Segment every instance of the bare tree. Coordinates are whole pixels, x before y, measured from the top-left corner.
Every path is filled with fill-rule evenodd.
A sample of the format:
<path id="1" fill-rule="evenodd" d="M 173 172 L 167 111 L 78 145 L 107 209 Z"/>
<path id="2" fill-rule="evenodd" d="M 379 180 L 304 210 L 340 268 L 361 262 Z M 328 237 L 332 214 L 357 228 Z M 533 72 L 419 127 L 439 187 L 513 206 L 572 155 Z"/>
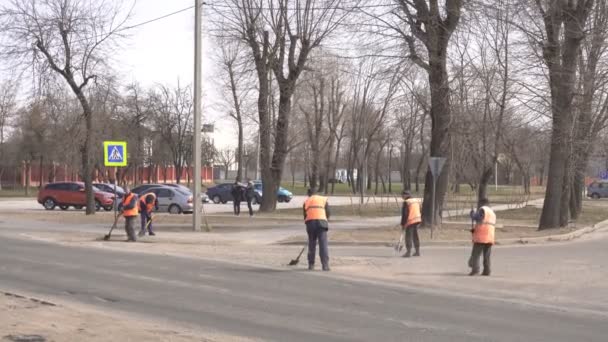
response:
<path id="1" fill-rule="evenodd" d="M 608 6 L 605 1 L 598 1 L 592 13 L 587 29 L 589 33 L 585 38 L 579 53 L 578 72 L 579 78 L 576 92 L 578 96 L 574 99 L 576 114 L 572 153 L 572 165 L 573 170 L 570 201 L 570 214 L 573 219 L 577 219 L 582 211 L 582 204 L 585 174 L 593 147 L 592 145 L 608 122 L 608 60 Z"/>
<path id="2" fill-rule="evenodd" d="M 171 153 L 171 158 L 176 174 L 176 182 L 180 184 L 184 167 L 187 163 L 187 157 L 190 150 L 191 140 L 193 125 L 193 108 L 191 86 L 183 87 L 179 85 L 173 89 L 167 86 L 160 85 L 151 95 L 152 109 L 156 117 L 156 129 L 160 134 L 163 140 L 167 145 Z"/>
<path id="3" fill-rule="evenodd" d="M 306 1 L 273 0 L 228 0 L 226 8 L 216 10 L 223 19 L 221 25 L 223 30 L 244 41 L 251 49 L 251 56 L 255 65 L 259 84 L 258 111 L 260 130 L 260 157 L 264 196 L 260 211 L 271 211 L 275 209 L 277 198 L 276 193 L 281 181 L 284 165 L 288 150 L 288 136 L 292 105 L 292 97 L 295 93 L 297 81 L 304 70 L 310 53 L 335 30 L 347 13 L 342 6 L 343 0 Z M 273 73 L 280 92 L 277 117 L 274 123 L 268 109 L 269 79 L 269 72 Z M 271 145 L 271 131 L 274 131 L 274 149 Z"/>
<path id="4" fill-rule="evenodd" d="M 236 121 L 238 132 L 238 145 L 236 153 L 237 173 L 236 180 L 241 181 L 243 177 L 244 135 L 244 121 L 246 116 L 245 107 L 248 107 L 247 101 L 254 87 L 250 79 L 251 63 L 245 54 L 245 48 L 240 41 L 223 37 L 217 39 L 219 58 L 219 62 L 221 65 L 221 72 L 222 76 L 220 82 L 229 94 L 227 97 L 231 99 L 229 106 L 229 116 Z"/>
<path id="5" fill-rule="evenodd" d="M 2 185 L 1 181 L 5 166 L 5 142 L 8 133 L 7 130 L 15 114 L 16 104 L 16 90 L 17 86 L 15 81 L 9 78 L 9 79 L 3 81 L 0 85 L 0 190 L 2 190 Z"/>
<path id="6" fill-rule="evenodd" d="M 321 174 L 325 174 L 321 169 L 326 146 L 329 141 L 325 127 L 327 112 L 327 107 L 326 80 L 322 70 L 318 72 L 307 74 L 304 82 L 305 86 L 302 93 L 313 102 L 299 103 L 299 109 L 304 115 L 308 145 L 313 157 L 311 161 L 310 170 L 310 187 L 317 188 L 319 180 L 321 184 L 320 188 L 324 188 L 324 180 L 320 178 Z"/>
<path id="7" fill-rule="evenodd" d="M 432 123 L 430 149 L 430 155 L 434 157 L 446 157 L 448 160 L 438 180 L 436 189 L 435 208 L 441 208 L 448 185 L 449 154 L 450 150 L 449 126 L 452 119 L 450 100 L 449 80 L 447 69 L 447 51 L 451 36 L 460 21 L 461 11 L 466 0 L 447 0 L 444 5 L 440 5 L 437 0 L 395 0 L 396 8 L 388 13 L 392 15 L 384 15 L 371 12 L 366 13 L 378 21 L 382 35 L 394 37 L 391 33 L 396 33 L 397 37 L 402 41 L 408 51 L 405 55 L 413 62 L 428 73 L 431 97 L 430 114 Z M 431 203 L 433 178 L 431 172 L 427 170 L 425 184 L 424 202 L 422 215 L 424 224 L 430 224 L 432 220 Z M 426 60 L 421 53 L 421 49 L 425 51 Z"/>
<path id="8" fill-rule="evenodd" d="M 531 21 L 542 20 L 543 26 L 532 24 L 528 36 L 542 48 L 542 57 L 548 70 L 551 96 L 552 131 L 549 171 L 543 208 L 539 225 L 539 229 L 557 228 L 568 225 L 569 213 L 569 200 L 571 193 L 571 182 L 572 170 L 571 166 L 572 128 L 574 124 L 573 106 L 575 94 L 576 72 L 581 45 L 586 35 L 586 23 L 595 0 L 567 1 L 550 1 L 546 2 L 537 0 L 530 11 L 519 11 L 523 14 L 527 14 Z"/>
<path id="9" fill-rule="evenodd" d="M 79 101 L 82 108 L 82 116 L 85 120 L 87 133 L 92 133 L 94 129 L 91 106 L 85 92 L 88 84 L 106 71 L 110 43 L 120 36 L 120 31 L 130 15 L 130 11 L 125 15 L 121 15 L 121 5 L 117 6 L 106 0 L 85 0 L 79 1 L 57 0 L 11 0 L 0 9 L 0 30 L 4 36 L 1 49 L 2 55 L 14 61 L 19 65 L 34 68 L 41 72 L 51 71 L 56 75 L 63 78 Z M 85 184 L 87 203 L 86 215 L 95 213 L 94 198 L 92 186 L 92 164 L 90 159 L 93 141 L 90 134 L 86 134 L 81 147 L 82 173 Z"/>
<path id="10" fill-rule="evenodd" d="M 128 129 L 125 133 L 126 136 L 132 136 L 135 143 L 131 153 L 131 159 L 135 169 L 135 183 L 143 182 L 143 175 L 136 171 L 141 170 L 146 160 L 145 141 L 150 129 L 152 125 L 148 122 L 152 117 L 149 106 L 149 102 L 144 91 L 138 83 L 132 83 L 126 87 L 126 93 L 122 102 L 125 110 L 121 118 L 127 122 L 125 122 Z"/>
<path id="11" fill-rule="evenodd" d="M 224 149 L 219 152 L 217 156 L 217 160 L 223 167 L 225 171 L 224 179 L 228 179 L 229 170 L 234 163 L 236 159 L 236 153 L 231 149 Z"/>

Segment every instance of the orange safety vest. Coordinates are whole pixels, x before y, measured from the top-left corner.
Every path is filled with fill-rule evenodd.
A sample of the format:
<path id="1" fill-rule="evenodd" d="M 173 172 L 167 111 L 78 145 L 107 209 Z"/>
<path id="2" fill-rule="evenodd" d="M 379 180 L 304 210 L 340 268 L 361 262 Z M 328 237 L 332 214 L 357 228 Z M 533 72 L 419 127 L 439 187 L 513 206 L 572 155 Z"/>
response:
<path id="1" fill-rule="evenodd" d="M 131 209 L 124 209 L 123 211 L 123 216 L 126 217 L 130 217 L 137 216 L 139 213 L 139 209 L 136 200 L 136 205 Z M 122 202 L 123 208 L 125 208 L 133 199 L 133 198 L 137 196 L 133 193 L 130 193 L 124 197 Z"/>
<path id="2" fill-rule="evenodd" d="M 306 211 L 306 215 L 305 222 L 312 220 L 327 220 L 326 212 L 325 211 L 325 207 L 327 202 L 327 198 L 322 196 L 317 195 L 313 195 L 306 200 L 304 204 L 304 210 Z"/>
<path id="3" fill-rule="evenodd" d="M 420 199 L 412 198 L 405 200 L 406 205 L 407 203 L 408 209 L 408 216 L 406 224 L 408 226 L 420 223 L 422 222 L 421 217 L 421 210 Z"/>
<path id="4" fill-rule="evenodd" d="M 473 243 L 484 243 L 495 244 L 495 233 L 496 215 L 492 209 L 486 206 L 480 208 L 483 209 L 484 213 L 483 221 L 476 224 L 473 235 Z"/>
<path id="5" fill-rule="evenodd" d="M 141 197 L 140 201 L 142 205 L 142 206 L 146 208 L 146 212 L 151 213 L 155 206 L 156 196 L 154 193 L 147 193 Z M 146 203 L 147 196 L 148 197 L 152 197 L 152 199 L 151 203 Z"/>

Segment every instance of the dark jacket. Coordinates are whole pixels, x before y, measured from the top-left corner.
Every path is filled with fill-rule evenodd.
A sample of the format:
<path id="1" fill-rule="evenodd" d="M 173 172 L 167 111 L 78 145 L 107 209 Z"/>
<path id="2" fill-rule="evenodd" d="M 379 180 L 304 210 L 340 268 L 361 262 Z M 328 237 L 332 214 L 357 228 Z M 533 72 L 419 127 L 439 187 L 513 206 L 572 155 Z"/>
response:
<path id="1" fill-rule="evenodd" d="M 255 197 L 255 193 L 254 186 L 250 185 L 248 185 L 245 190 L 245 197 L 247 201 L 251 201 Z"/>
<path id="2" fill-rule="evenodd" d="M 231 194 L 233 198 L 233 201 L 238 202 L 240 202 L 241 201 L 243 197 L 243 193 L 242 188 L 240 185 L 233 185 L 233 187 L 231 191 Z"/>
<path id="3" fill-rule="evenodd" d="M 404 201 L 402 206 L 401 215 L 401 227 L 406 226 L 409 214 L 409 208 L 406 202 Z"/>

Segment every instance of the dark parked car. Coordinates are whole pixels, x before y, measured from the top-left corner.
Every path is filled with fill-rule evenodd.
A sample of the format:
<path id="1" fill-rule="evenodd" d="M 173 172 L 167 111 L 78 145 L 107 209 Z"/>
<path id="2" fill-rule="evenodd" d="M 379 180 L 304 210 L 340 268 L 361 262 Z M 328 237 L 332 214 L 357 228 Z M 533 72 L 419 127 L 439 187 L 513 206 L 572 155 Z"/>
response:
<path id="1" fill-rule="evenodd" d="M 233 200 L 233 197 L 231 193 L 233 188 L 233 184 L 229 183 L 224 183 L 208 188 L 206 194 L 210 200 L 217 204 L 222 203 L 226 203 Z"/>
<path id="2" fill-rule="evenodd" d="M 208 189 L 207 194 L 212 201 L 217 204 L 220 203 L 226 203 L 233 200 L 232 192 L 233 184 L 231 183 L 224 183 Z M 277 194 L 277 198 L 278 202 L 283 202 L 287 203 L 290 202 L 294 195 L 289 191 L 282 187 L 279 187 Z M 263 193 L 262 192 L 262 183 L 254 182 L 254 188 L 255 196 L 252 201 L 253 204 L 257 204 L 261 203 Z"/>
<path id="3" fill-rule="evenodd" d="M 38 203 L 42 204 L 46 210 L 52 210 L 58 205 L 62 210 L 66 210 L 71 206 L 77 209 L 81 209 L 86 206 L 86 196 L 84 184 L 80 182 L 60 182 L 56 183 L 49 183 L 38 193 Z M 108 211 L 112 210 L 114 201 L 114 196 L 112 193 L 104 192 L 93 186 L 96 210 L 100 210 L 102 208 Z"/>

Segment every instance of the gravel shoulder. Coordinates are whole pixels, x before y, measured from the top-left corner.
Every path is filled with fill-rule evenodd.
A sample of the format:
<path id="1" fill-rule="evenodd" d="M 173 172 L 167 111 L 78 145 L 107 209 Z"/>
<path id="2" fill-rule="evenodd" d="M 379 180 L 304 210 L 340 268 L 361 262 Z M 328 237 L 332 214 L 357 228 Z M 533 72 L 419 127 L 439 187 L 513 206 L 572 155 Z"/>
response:
<path id="1" fill-rule="evenodd" d="M 37 342 L 54 341 L 88 341 L 92 342 L 113 341 L 132 341 L 185 342 L 198 341 L 209 342 L 238 341 L 247 342 L 252 340 L 247 338 L 216 333 L 201 332 L 186 327 L 176 326 L 169 322 L 157 322 L 115 312 L 102 311 L 76 303 L 58 303 L 12 292 L 0 292 L 0 341 L 24 342 L 29 341 Z"/>

